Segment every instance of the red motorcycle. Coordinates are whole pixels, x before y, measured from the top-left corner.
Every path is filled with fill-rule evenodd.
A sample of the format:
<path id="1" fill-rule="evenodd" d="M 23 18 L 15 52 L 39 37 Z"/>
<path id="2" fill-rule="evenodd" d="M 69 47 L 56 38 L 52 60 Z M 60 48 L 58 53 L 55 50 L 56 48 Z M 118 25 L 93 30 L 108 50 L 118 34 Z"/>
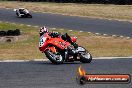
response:
<path id="1" fill-rule="evenodd" d="M 57 64 L 62 64 L 64 62 L 70 62 L 79 61 L 83 63 L 90 63 L 92 61 L 92 57 L 90 53 L 84 48 L 80 46 L 76 49 L 68 42 L 63 40 L 61 37 L 53 38 L 52 37 L 47 34 L 49 33 L 46 33 L 40 37 L 39 46 L 39 50 L 43 52 L 41 53 L 45 53 L 46 56 L 52 63 Z M 76 42 L 77 38 L 78 37 L 71 37 L 72 41 L 75 42 Z"/>

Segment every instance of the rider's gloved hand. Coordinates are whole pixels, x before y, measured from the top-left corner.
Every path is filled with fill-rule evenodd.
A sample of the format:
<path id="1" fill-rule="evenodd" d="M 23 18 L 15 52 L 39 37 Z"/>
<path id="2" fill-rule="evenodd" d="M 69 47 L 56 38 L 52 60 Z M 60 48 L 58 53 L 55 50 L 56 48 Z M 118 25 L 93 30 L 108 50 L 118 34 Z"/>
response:
<path id="1" fill-rule="evenodd" d="M 58 32 L 52 31 L 54 32 L 50 33 L 50 36 L 55 37 L 61 36 L 60 35 L 60 33 Z"/>

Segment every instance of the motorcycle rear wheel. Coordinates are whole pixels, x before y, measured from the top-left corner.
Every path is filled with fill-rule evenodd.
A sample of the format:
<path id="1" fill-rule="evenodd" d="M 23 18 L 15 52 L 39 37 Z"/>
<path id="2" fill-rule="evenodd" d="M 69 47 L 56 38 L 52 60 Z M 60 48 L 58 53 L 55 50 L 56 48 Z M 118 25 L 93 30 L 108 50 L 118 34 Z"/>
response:
<path id="1" fill-rule="evenodd" d="M 80 46 L 79 45 L 80 50 L 79 54 L 80 52 L 80 62 L 85 63 L 90 63 L 92 60 L 92 55 L 84 48 Z M 81 50 L 82 50 L 82 51 L 81 52 Z"/>
<path id="2" fill-rule="evenodd" d="M 54 64 L 62 64 L 64 61 L 63 57 L 60 52 L 53 53 L 52 51 L 48 50 L 46 50 L 45 53 L 46 57 Z"/>

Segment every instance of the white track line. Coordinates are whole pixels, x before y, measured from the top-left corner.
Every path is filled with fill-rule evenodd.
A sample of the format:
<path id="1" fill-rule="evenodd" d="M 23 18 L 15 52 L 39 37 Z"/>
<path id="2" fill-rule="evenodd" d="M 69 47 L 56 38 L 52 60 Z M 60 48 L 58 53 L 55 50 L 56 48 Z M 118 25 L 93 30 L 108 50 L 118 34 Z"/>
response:
<path id="1" fill-rule="evenodd" d="M 100 33 L 95 33 L 96 35 L 100 35 Z"/>
<path id="2" fill-rule="evenodd" d="M 36 25 L 37 26 L 32 26 L 35 27 L 40 27 Z"/>
<path id="3" fill-rule="evenodd" d="M 87 32 L 90 34 L 92 32 Z"/>
<path id="4" fill-rule="evenodd" d="M 35 59 L 33 60 L 1 60 L 0 62 L 24 62 L 37 61 L 50 61 L 47 59 Z M 100 60 L 105 59 L 107 60 L 108 59 L 124 59 L 122 58 L 130 59 L 131 58 L 132 60 L 132 56 L 130 57 L 102 57 L 92 58 L 94 59 L 98 60 L 96 59 Z"/>
<path id="5" fill-rule="evenodd" d="M 54 30 L 57 28 L 50 28 Z"/>
<path id="6" fill-rule="evenodd" d="M 103 34 L 97 33 L 93 33 L 93 34 L 106 36 L 118 37 L 122 38 L 131 39 L 131 37 L 127 37 L 129 36 L 126 37 L 121 35 L 113 35 Z M 25 26 L 32 27 L 30 26 L 38 28 L 40 26 L 35 25 L 37 26 L 23 24 L 17 24 L 21 26 L 27 25 Z M 14 25 L 18 23 L 12 23 L 7 21 L 3 22 L 5 21 L 0 21 L 1 24 L 1 22 L 14 24 Z M 51 28 L 52 30 L 56 30 L 58 28 Z M 80 33 L 85 31 L 79 31 L 78 30 L 78 34 L 80 32 Z M 93 32 L 88 32 L 86 33 L 91 34 Z M 67 30 L 70 31 L 74 31 L 72 30 Z M 65 29 L 61 29 L 59 30 L 63 30 Z"/>
<path id="7" fill-rule="evenodd" d="M 48 61 L 48 59 L 35 59 L 33 60 L 1 60 L 0 62 L 23 62 L 36 61 Z"/>
<path id="8" fill-rule="evenodd" d="M 70 31 L 74 31 L 72 30 L 67 30 Z"/>
<path id="9" fill-rule="evenodd" d="M 80 31 L 78 32 L 82 32 L 84 31 Z"/>
<path id="10" fill-rule="evenodd" d="M 65 29 L 61 29 L 59 30 L 63 30 Z"/>
<path id="11" fill-rule="evenodd" d="M 132 58 L 132 56 L 128 57 L 102 57 L 92 58 L 95 59 L 121 59 L 125 58 L 129 59 L 127 58 Z"/>
<path id="12" fill-rule="evenodd" d="M 104 34 L 102 35 L 107 36 L 109 34 Z"/>
<path id="13" fill-rule="evenodd" d="M 130 39 L 130 37 L 125 37 L 128 39 Z"/>
<path id="14" fill-rule="evenodd" d="M 29 27 L 31 27 L 31 25 L 26 25 Z"/>

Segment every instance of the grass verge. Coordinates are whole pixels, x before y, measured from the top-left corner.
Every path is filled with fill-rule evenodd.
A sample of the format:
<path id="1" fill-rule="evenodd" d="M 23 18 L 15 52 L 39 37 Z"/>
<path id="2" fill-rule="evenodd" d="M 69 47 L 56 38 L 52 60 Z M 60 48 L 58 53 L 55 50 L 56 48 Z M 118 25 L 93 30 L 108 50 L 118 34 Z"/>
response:
<path id="1" fill-rule="evenodd" d="M 25 59 L 27 60 L 40 59 L 44 58 L 43 54 L 39 51 L 38 47 L 38 43 L 39 39 L 38 30 L 40 28 L 33 27 L 29 27 L 25 25 L 14 24 L 6 23 L 0 23 L 0 30 L 16 29 L 16 28 L 21 30 L 22 31 L 22 35 L 20 36 L 28 36 L 23 38 L 26 38 L 24 39 L 20 39 L 19 41 L 12 43 L 0 43 L 0 60 L 2 60 L 9 59 L 7 60 L 14 59 L 18 59 L 22 60 Z M 58 31 L 62 33 L 68 32 L 71 36 L 77 36 L 78 38 L 78 39 L 77 43 L 82 46 L 83 46 L 90 51 L 93 56 L 94 57 L 111 56 L 132 56 L 132 39 L 119 38 L 115 38 L 108 36 L 107 37 L 103 36 L 97 36 L 93 34 L 89 34 L 85 32 L 72 31 L 56 29 L 57 30 L 49 29 L 53 31 Z"/>
<path id="2" fill-rule="evenodd" d="M 17 1 L 19 2 L 11 1 L 1 1 L 0 4 L 0 8 L 16 8 L 23 7 L 33 11 L 47 12 L 58 13 L 67 15 L 84 16 L 92 17 L 97 18 L 102 18 L 115 19 L 126 20 L 131 21 L 132 19 L 132 5 L 112 5 L 106 4 L 108 5 L 102 4 L 82 4 L 66 3 L 55 3 L 39 2 L 21 2 Z"/>

